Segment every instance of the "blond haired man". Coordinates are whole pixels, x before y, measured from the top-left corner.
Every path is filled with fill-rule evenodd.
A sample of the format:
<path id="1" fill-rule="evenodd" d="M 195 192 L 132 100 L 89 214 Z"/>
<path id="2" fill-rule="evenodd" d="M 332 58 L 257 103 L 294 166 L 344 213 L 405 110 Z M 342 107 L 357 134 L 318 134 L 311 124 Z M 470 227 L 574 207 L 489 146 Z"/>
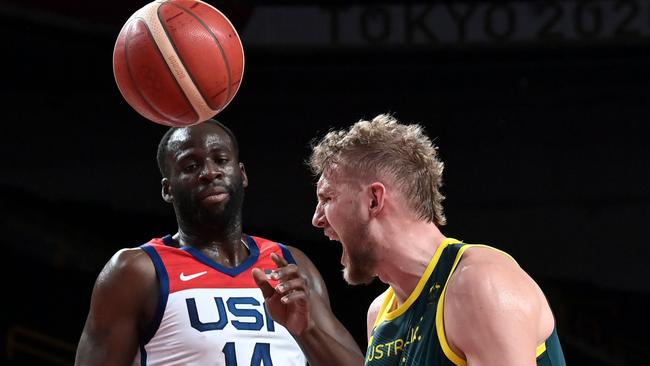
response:
<path id="1" fill-rule="evenodd" d="M 312 223 L 332 240 L 339 241 L 343 248 L 342 262 L 345 280 L 351 284 L 367 283 L 377 277 L 390 287 L 369 306 L 367 319 L 369 343 L 365 364 L 373 366 L 404 365 L 548 365 L 557 366 L 565 363 L 555 327 L 554 317 L 542 291 L 533 279 L 508 255 L 496 249 L 482 245 L 470 245 L 445 236 L 439 228 L 445 223 L 440 190 L 444 165 L 438 157 L 436 148 L 420 126 L 400 124 L 393 116 L 383 114 L 369 121 L 359 121 L 348 129 L 330 132 L 314 146 L 309 162 L 314 173 L 320 177 L 317 186 L 318 201 Z"/>

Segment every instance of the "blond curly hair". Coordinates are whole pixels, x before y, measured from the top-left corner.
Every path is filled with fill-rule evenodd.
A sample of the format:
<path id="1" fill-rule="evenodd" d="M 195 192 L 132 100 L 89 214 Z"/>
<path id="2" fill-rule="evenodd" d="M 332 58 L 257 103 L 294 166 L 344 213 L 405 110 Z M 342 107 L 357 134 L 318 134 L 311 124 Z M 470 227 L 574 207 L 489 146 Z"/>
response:
<path id="1" fill-rule="evenodd" d="M 328 132 L 320 141 L 312 143 L 312 153 L 307 164 L 317 177 L 334 164 L 344 167 L 349 172 L 355 172 L 373 178 L 383 175 L 391 177 L 404 194 L 410 207 L 420 219 L 426 220 L 440 226 L 446 224 L 442 203 L 445 197 L 440 193 L 444 163 L 438 158 L 437 148 L 424 132 L 422 126 L 415 124 L 408 125 L 402 124 L 389 114 L 380 114 L 370 121 L 360 120 L 348 129 Z"/>

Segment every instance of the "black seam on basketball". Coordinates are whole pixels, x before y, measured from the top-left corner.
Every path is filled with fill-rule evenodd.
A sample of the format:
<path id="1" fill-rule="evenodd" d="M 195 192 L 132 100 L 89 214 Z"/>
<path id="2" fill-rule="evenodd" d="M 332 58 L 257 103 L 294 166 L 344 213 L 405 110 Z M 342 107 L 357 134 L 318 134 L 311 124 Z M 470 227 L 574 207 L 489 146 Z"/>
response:
<path id="1" fill-rule="evenodd" d="M 209 33 L 212 37 L 219 48 L 226 67 L 228 80 L 227 87 L 228 96 L 226 100 L 228 105 L 228 100 L 232 97 L 231 93 L 232 87 L 232 80 L 231 75 L 232 73 L 228 58 L 221 44 L 207 24 L 190 9 L 175 3 L 168 2 L 167 4 L 186 11 L 189 15 L 195 18 Z M 185 63 L 176 49 L 175 45 L 172 43 L 180 62 L 183 64 L 190 78 L 197 87 L 198 90 L 201 95 L 208 104 L 212 97 L 205 94 L 198 85 L 190 70 L 186 67 Z M 166 26 L 163 22 L 163 28 L 168 35 Z M 215 96 L 220 94 L 223 92 L 219 92 Z M 221 110 L 224 108 L 219 108 L 216 110 Z"/>
<path id="2" fill-rule="evenodd" d="M 124 37 L 124 51 L 125 63 L 127 67 L 128 74 L 132 84 L 136 87 L 133 88 L 145 103 L 149 106 L 151 110 L 157 114 L 159 118 L 163 120 L 166 119 L 165 117 L 151 102 L 141 91 L 139 85 L 135 81 L 132 70 L 131 64 L 129 61 L 129 54 L 128 47 L 130 40 L 128 36 L 128 30 Z M 133 21 L 141 20 L 145 25 L 146 23 L 144 19 L 136 17 Z M 144 27 L 145 28 L 148 32 L 148 27 Z"/>

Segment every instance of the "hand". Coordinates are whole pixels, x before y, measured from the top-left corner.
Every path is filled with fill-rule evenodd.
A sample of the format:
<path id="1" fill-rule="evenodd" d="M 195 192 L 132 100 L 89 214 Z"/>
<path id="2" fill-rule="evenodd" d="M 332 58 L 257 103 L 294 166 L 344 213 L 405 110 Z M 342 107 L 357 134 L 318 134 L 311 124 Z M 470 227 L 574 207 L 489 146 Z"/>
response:
<path id="1" fill-rule="evenodd" d="M 252 274 L 256 283 L 261 290 L 265 299 L 265 305 L 273 320 L 281 324 L 294 336 L 299 336 L 306 330 L 314 324 L 310 314 L 309 291 L 307 285 L 298 268 L 295 264 L 290 264 L 283 258 L 272 252 L 271 257 L 278 267 L 267 276 L 263 271 L 257 268 L 253 269 Z M 269 283 L 269 279 L 279 281 L 275 288 Z"/>

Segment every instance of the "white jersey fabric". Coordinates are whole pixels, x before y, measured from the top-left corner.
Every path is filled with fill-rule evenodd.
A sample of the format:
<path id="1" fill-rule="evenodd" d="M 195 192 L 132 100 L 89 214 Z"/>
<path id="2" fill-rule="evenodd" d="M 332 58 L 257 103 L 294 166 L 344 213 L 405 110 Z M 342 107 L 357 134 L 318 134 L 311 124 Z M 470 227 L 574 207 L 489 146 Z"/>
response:
<path id="1" fill-rule="evenodd" d="M 151 258 L 155 266 L 160 283 L 160 298 L 157 314 L 148 336 L 141 340 L 138 354 L 134 360 L 134 365 L 241 366 L 305 366 L 306 360 L 295 340 L 283 326 L 274 322 L 266 310 L 262 294 L 252 278 L 251 270 L 256 267 L 266 270 L 276 269 L 276 265 L 270 258 L 270 253 L 276 253 L 291 262 L 295 262 L 289 251 L 281 244 L 257 237 L 246 237 L 251 256 L 236 268 L 223 267 L 192 247 L 174 248 L 171 244 L 171 236 L 155 239 L 141 247 Z"/>

